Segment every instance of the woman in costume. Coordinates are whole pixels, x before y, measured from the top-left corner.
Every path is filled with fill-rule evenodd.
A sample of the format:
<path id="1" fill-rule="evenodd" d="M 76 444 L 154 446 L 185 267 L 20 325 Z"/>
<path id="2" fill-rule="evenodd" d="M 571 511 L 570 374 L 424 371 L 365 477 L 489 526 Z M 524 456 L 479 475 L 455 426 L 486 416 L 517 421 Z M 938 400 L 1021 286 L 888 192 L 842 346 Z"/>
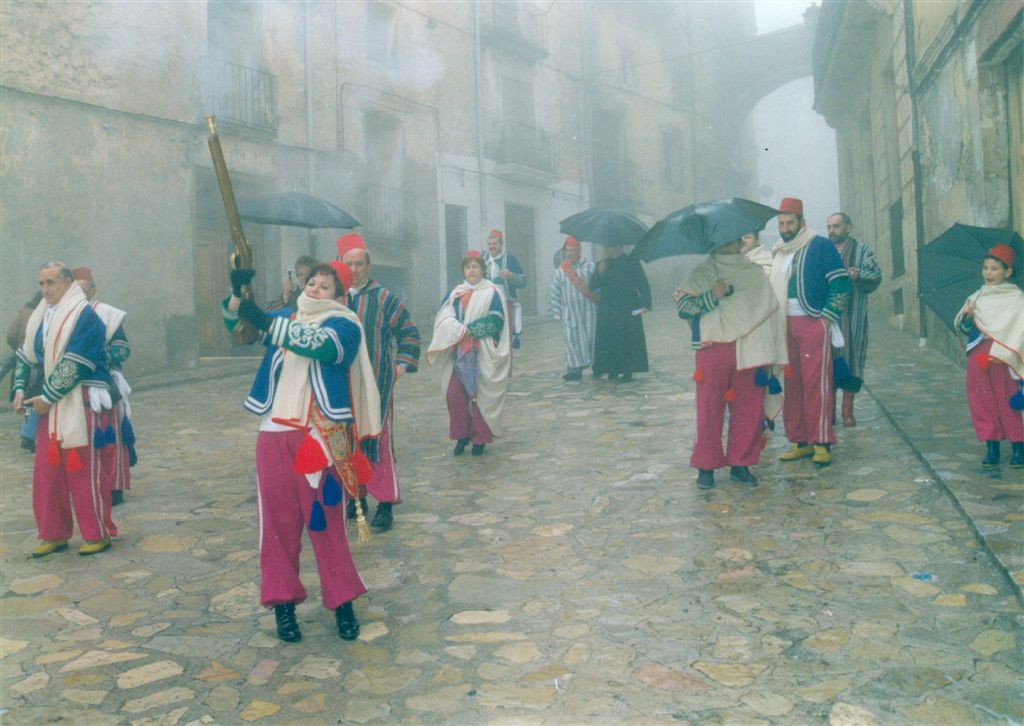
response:
<path id="1" fill-rule="evenodd" d="M 485 445 L 501 434 L 501 417 L 507 391 L 511 366 L 511 348 L 509 332 L 505 317 L 505 298 L 499 287 L 484 277 L 484 263 L 478 252 L 471 251 L 462 259 L 462 270 L 466 280 L 447 294 L 435 319 L 431 344 L 426 354 L 428 363 L 443 362 L 442 381 L 450 418 L 450 438 L 456 441 L 453 455 L 461 455 L 471 442 L 473 456 L 482 455 Z"/>
<path id="2" fill-rule="evenodd" d="M 297 301 L 297 309 L 283 308 L 268 314 L 250 300 L 240 300 L 240 289 L 252 279 L 253 270 L 232 270 L 232 295 L 221 308 L 229 331 L 242 319 L 259 331 L 258 341 L 267 348 L 244 408 L 261 417 L 256 449 L 260 560 L 260 597 L 262 606 L 274 608 L 278 635 L 283 641 L 296 642 L 302 638 L 294 607 L 307 597 L 299 575 L 302 530 L 306 526 L 315 553 L 324 606 L 334 612 L 340 638 L 354 641 L 360 629 L 351 602 L 368 590 L 355 568 L 347 541 L 340 481 L 351 493 L 369 474 L 369 465 L 358 449 L 359 439 L 380 434 L 379 400 L 359 318 L 345 306 L 345 293 L 352 278 L 350 269 L 341 262 L 315 265 Z"/>
<path id="3" fill-rule="evenodd" d="M 987 451 L 981 466 L 988 468 L 997 467 L 1000 461 L 1000 441 L 1007 438 L 1011 443 L 1011 468 L 1024 468 L 1024 351 L 1024 291 L 1010 280 L 1014 272 L 1015 254 L 1011 247 L 1000 243 L 989 250 L 983 261 L 982 274 L 985 284 L 967 299 L 955 322 L 957 331 L 967 336 L 967 358 L 966 385 L 971 418 L 978 440 L 986 442 Z"/>

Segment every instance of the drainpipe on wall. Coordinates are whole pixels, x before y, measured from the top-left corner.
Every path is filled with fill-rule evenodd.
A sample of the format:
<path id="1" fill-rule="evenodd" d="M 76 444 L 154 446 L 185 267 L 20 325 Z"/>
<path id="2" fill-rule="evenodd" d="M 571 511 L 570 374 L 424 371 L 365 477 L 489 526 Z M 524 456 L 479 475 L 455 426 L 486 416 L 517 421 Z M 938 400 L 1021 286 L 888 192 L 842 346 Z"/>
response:
<path id="1" fill-rule="evenodd" d="M 908 93 L 910 104 L 911 150 L 913 174 L 915 230 L 915 255 L 924 244 L 925 231 L 923 200 L 922 176 L 918 119 L 917 92 L 914 75 L 916 65 L 915 32 L 913 9 L 913 0 L 903 0 L 906 53 L 906 70 L 908 77 Z M 922 300 L 918 296 L 919 316 L 919 347 L 925 347 L 927 339 L 926 309 Z"/>
<path id="2" fill-rule="evenodd" d="M 473 2 L 474 37 L 474 71 L 475 113 L 477 144 L 478 181 L 479 193 L 480 215 L 480 225 L 481 235 L 487 228 L 487 219 L 485 177 L 484 169 L 483 126 L 481 96 L 481 50 L 479 2 Z"/>

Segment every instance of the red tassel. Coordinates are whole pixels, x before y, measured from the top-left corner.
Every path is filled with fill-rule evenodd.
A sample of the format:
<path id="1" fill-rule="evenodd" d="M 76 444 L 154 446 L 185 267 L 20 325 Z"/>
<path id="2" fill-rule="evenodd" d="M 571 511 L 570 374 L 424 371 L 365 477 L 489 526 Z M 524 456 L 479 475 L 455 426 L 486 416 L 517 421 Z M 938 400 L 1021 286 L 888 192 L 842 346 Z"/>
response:
<path id="1" fill-rule="evenodd" d="M 65 469 L 69 472 L 76 472 L 82 470 L 83 466 L 77 447 L 67 450 L 65 458 Z"/>
<path id="2" fill-rule="evenodd" d="M 50 466 L 60 466 L 61 460 L 60 451 L 56 439 L 51 437 L 49 441 L 47 452 L 47 464 Z"/>
<path id="3" fill-rule="evenodd" d="M 986 354 L 982 354 L 977 356 L 978 366 L 982 369 L 987 369 L 990 365 L 992 361 L 992 357 Z"/>
<path id="4" fill-rule="evenodd" d="M 699 383 L 704 381 L 704 372 L 700 367 L 696 368 L 692 378 L 693 381 Z"/>
<path id="5" fill-rule="evenodd" d="M 294 470 L 301 474 L 311 474 L 321 471 L 327 467 L 329 462 L 321 444 L 312 436 L 307 434 L 302 441 L 297 451 L 294 463 Z"/>
<path id="6" fill-rule="evenodd" d="M 734 388 L 730 388 L 725 391 L 724 395 L 724 399 L 730 402 L 735 400 L 737 396 L 737 392 Z"/>
<path id="7" fill-rule="evenodd" d="M 371 479 L 372 473 L 371 465 L 368 459 L 357 444 L 356 448 L 350 457 L 350 463 L 356 475 L 358 484 L 365 484 Z"/>
<path id="8" fill-rule="evenodd" d="M 759 448 L 762 450 L 766 448 L 768 444 L 768 438 L 766 434 L 763 434 L 760 439 L 759 444 Z"/>
<path id="9" fill-rule="evenodd" d="M 791 378 L 793 373 L 792 371 L 792 367 L 788 365 L 784 367 L 784 377 L 785 379 L 789 379 Z"/>

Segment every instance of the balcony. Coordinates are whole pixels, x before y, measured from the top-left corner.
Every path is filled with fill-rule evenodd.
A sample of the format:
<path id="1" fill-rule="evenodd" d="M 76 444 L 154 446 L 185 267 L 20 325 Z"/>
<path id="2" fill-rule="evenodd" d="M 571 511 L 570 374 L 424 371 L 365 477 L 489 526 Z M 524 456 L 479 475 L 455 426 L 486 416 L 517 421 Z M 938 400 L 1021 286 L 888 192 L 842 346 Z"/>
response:
<path id="1" fill-rule="evenodd" d="M 276 76 L 268 72 L 217 59 L 206 58 L 204 68 L 204 86 L 203 101 L 205 105 L 203 115 L 215 115 L 218 121 L 262 132 L 275 133 L 277 128 Z"/>
<path id="2" fill-rule="evenodd" d="M 416 241 L 417 233 L 416 200 L 414 194 L 402 188 L 371 184 L 366 187 L 364 203 L 357 216 L 361 221 L 365 234 L 369 239 L 374 240 L 409 243 Z"/>
<path id="3" fill-rule="evenodd" d="M 537 61 L 546 57 L 548 53 L 543 17 L 528 8 L 520 7 L 516 0 L 492 0 L 481 5 L 482 19 L 482 38 L 485 43 L 493 47 L 505 49 L 530 61 Z"/>
<path id="4" fill-rule="evenodd" d="M 596 156 L 593 165 L 594 170 L 593 191 L 595 206 L 618 208 L 627 211 L 639 210 L 643 205 L 642 170 L 639 164 L 623 156 Z"/>
<path id="5" fill-rule="evenodd" d="M 500 144 L 497 150 L 496 159 L 497 163 L 496 172 L 499 176 L 520 182 L 543 186 L 549 185 L 558 179 L 558 156 L 557 141 L 555 135 L 542 129 L 526 124 L 505 121 L 502 126 Z"/>

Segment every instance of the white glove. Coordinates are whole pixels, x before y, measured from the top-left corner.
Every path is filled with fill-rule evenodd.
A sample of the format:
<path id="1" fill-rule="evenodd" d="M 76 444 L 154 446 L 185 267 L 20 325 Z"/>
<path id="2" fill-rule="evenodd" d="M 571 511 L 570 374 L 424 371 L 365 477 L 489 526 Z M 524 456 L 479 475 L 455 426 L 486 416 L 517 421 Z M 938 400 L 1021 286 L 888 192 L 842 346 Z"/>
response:
<path id="1" fill-rule="evenodd" d="M 94 413 L 99 414 L 103 410 L 110 410 L 113 405 L 109 391 L 104 387 L 92 386 L 88 386 L 87 389 L 89 396 L 89 404 Z"/>
<path id="2" fill-rule="evenodd" d="M 111 372 L 112 379 L 121 397 L 120 403 L 123 407 L 124 417 L 131 418 L 131 410 L 128 397 L 132 390 L 121 371 L 117 370 Z"/>
<path id="3" fill-rule="evenodd" d="M 835 323 L 831 323 L 830 328 L 831 345 L 835 348 L 845 348 L 845 339 L 842 333 L 841 327 Z"/>

